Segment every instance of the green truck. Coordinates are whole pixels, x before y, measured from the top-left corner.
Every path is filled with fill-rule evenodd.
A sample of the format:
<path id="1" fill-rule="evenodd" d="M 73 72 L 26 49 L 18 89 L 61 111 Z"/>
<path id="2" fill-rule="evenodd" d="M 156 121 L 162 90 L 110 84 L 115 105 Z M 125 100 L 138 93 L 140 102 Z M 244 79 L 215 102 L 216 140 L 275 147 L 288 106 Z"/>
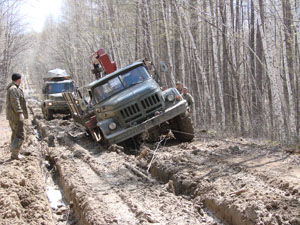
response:
<path id="1" fill-rule="evenodd" d="M 170 88 L 162 91 L 160 87 L 150 74 L 149 63 L 145 60 L 141 60 L 105 75 L 90 83 L 86 88 L 90 96 L 89 102 L 83 99 L 73 98 L 72 93 L 64 93 L 64 97 L 68 103 L 71 113 L 75 121 L 84 126 L 96 141 L 102 141 L 108 144 L 120 143 L 132 138 L 136 138 L 147 137 L 148 139 L 155 140 L 162 134 L 167 134 L 171 130 L 178 141 L 191 141 L 194 137 L 194 131 L 192 122 L 189 114 L 187 111 L 188 107 L 186 102 L 176 88 Z M 105 68 L 110 66 L 105 64 L 101 66 L 107 71 Z"/>
<path id="2" fill-rule="evenodd" d="M 69 108 L 62 94 L 64 92 L 69 92 L 73 94 L 75 90 L 74 81 L 70 79 L 70 77 L 64 70 L 58 69 L 48 71 L 47 75 L 44 79 L 43 88 L 42 86 L 43 100 L 41 106 L 43 115 L 46 120 L 52 120 L 54 114 L 58 113 L 63 114 L 70 114 Z"/>

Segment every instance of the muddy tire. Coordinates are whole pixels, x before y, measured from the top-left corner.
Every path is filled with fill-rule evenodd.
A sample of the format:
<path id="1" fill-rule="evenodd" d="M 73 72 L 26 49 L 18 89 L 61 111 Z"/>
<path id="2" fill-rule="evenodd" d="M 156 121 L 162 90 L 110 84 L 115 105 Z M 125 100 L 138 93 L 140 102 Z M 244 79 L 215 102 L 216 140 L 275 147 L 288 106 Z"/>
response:
<path id="1" fill-rule="evenodd" d="M 54 119 L 53 118 L 53 111 L 52 110 L 43 108 L 42 112 L 43 111 L 44 118 L 49 121 L 50 120 Z"/>
<path id="2" fill-rule="evenodd" d="M 192 121 L 190 116 L 186 115 L 180 115 L 175 118 L 174 119 L 172 123 L 173 123 L 173 127 L 172 131 L 175 137 L 178 141 L 184 142 L 188 142 L 193 140 L 194 136 L 194 129 Z"/>

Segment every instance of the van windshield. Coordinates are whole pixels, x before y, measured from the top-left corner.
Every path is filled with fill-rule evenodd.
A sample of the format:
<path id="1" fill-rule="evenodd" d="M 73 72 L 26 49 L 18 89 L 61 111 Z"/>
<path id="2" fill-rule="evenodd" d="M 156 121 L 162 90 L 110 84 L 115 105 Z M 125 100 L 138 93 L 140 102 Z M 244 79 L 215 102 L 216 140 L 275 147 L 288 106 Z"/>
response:
<path id="1" fill-rule="evenodd" d="M 65 92 L 70 92 L 74 91 L 74 86 L 73 82 L 68 82 L 70 83 L 51 83 L 47 85 L 48 94 L 53 94 Z"/>
<path id="2" fill-rule="evenodd" d="M 128 70 L 122 73 L 118 76 L 114 77 L 99 85 L 93 89 L 93 95 L 95 99 L 94 99 L 96 103 L 99 103 L 122 90 L 135 85 L 149 79 L 150 75 L 149 74 L 144 66 L 140 66 L 130 70 Z"/>

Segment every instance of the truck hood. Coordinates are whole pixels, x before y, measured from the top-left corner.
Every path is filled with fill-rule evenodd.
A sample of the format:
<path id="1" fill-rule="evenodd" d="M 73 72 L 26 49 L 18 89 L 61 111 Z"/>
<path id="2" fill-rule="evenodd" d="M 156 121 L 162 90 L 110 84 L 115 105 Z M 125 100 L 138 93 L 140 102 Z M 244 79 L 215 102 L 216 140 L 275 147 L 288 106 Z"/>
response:
<path id="1" fill-rule="evenodd" d="M 49 94 L 49 95 L 48 99 L 54 101 L 65 101 L 64 97 L 63 97 L 62 93 L 56 93 L 54 94 Z"/>
<path id="2" fill-rule="evenodd" d="M 151 79 L 149 80 L 144 82 L 133 86 L 113 96 L 108 99 L 101 104 L 100 103 L 101 108 L 103 106 L 113 106 L 114 109 L 118 108 L 119 106 L 123 106 L 131 102 L 133 102 L 137 99 L 141 98 L 146 95 L 155 91 L 153 90 L 159 89 L 159 85 L 154 81 Z M 147 85 L 145 85 L 145 82 L 147 82 Z"/>

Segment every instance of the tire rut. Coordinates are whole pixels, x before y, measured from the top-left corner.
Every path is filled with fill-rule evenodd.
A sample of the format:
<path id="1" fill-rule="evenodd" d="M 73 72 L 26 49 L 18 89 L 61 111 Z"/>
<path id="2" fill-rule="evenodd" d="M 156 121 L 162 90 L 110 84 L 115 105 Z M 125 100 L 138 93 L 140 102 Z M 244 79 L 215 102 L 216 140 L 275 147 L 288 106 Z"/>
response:
<path id="1" fill-rule="evenodd" d="M 170 180 L 174 183 L 176 194 L 183 194 L 193 197 L 195 202 L 204 202 L 205 206 L 215 213 L 219 219 L 230 224 L 234 224 L 238 225 L 245 224 L 272 223 L 277 224 L 294 224 L 300 216 L 298 210 L 300 206 L 299 197 L 296 187 L 285 188 L 281 185 L 275 185 L 276 178 L 265 176 L 245 163 L 238 163 L 231 157 L 241 158 L 242 150 L 242 146 L 232 148 L 212 149 L 193 147 L 188 149 L 184 144 L 177 148 L 172 147 L 172 158 L 168 159 L 166 152 L 170 151 L 167 146 L 162 150 L 160 155 L 151 170 L 152 175 L 164 181 Z M 273 162 L 277 160 L 270 159 L 271 153 L 266 151 L 263 155 Z M 251 160 L 256 161 L 263 156 L 258 154 L 253 158 L 253 152 Z M 248 151 L 242 154 L 248 154 Z M 287 187 L 290 185 L 284 183 Z M 282 160 L 286 159 L 285 155 Z M 272 172 L 268 175 L 272 176 Z"/>
<path id="2" fill-rule="evenodd" d="M 202 215 L 199 214 L 199 205 L 196 205 L 182 197 L 176 196 L 168 191 L 166 185 L 153 180 L 151 182 L 143 177 L 137 175 L 127 168 L 128 165 L 138 169 L 137 161 L 133 155 L 127 155 L 122 152 L 110 152 L 101 148 L 99 145 L 91 144 L 90 140 L 83 136 L 78 135 L 75 139 L 66 133 L 62 139 L 58 134 L 52 132 L 63 129 L 61 125 L 57 130 L 54 125 L 49 122 L 46 126 L 42 121 L 39 126 L 45 136 L 44 137 L 50 146 L 47 151 L 50 157 L 54 162 L 58 170 L 60 177 L 60 182 L 65 193 L 66 198 L 73 206 L 76 213 L 81 224 L 147 224 L 151 223 L 162 224 L 211 224 L 216 220 L 212 217 L 202 210 Z M 53 140 L 49 141 L 49 137 L 55 137 Z M 64 144 L 60 146 L 57 140 Z"/>
<path id="3" fill-rule="evenodd" d="M 300 204 L 299 200 L 298 187 L 294 185 L 286 185 L 284 179 L 281 181 L 273 177 L 273 173 L 265 173 L 260 169 L 266 162 L 260 160 L 266 158 L 273 161 L 290 159 L 274 149 L 270 149 L 257 145 L 250 145 L 202 143 L 183 144 L 161 147 L 150 169 L 151 174 L 157 181 L 147 177 L 145 167 L 149 162 L 153 154 L 153 146 L 149 145 L 148 155 L 143 159 L 139 160 L 133 155 L 127 155 L 119 151 L 111 152 L 92 142 L 67 121 L 63 122 L 57 120 L 40 126 L 46 135 L 45 139 L 49 144 L 54 145 L 52 158 L 57 160 L 57 168 L 61 167 L 61 178 L 66 193 L 71 192 L 73 197 L 69 201 L 73 201 L 83 224 L 147 224 L 151 223 L 166 224 L 212 224 L 220 222 L 206 212 L 206 208 L 213 212 L 223 223 L 238 225 L 271 224 L 297 224 L 298 213 Z M 62 144 L 56 143 L 60 138 L 54 130 L 64 131 Z M 72 171 L 64 173 L 65 167 Z M 55 138 L 49 142 L 49 135 Z"/>

